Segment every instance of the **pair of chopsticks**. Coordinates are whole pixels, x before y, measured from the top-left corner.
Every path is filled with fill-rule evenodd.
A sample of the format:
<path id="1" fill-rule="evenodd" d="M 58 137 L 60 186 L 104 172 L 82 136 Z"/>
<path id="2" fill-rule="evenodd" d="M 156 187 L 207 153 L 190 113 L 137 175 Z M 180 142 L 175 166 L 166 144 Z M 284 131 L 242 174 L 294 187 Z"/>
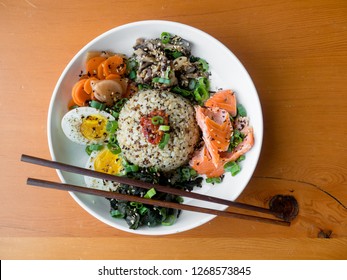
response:
<path id="1" fill-rule="evenodd" d="M 275 216 L 279 214 L 269 209 L 247 204 L 209 196 L 156 184 L 153 184 L 125 177 L 121 177 L 71 165 L 55 161 L 44 159 L 23 154 L 21 157 L 21 161 L 37 165 L 43 166 L 81 175 L 87 176 L 134 186 L 146 189 L 155 188 L 157 191 L 204 201 L 210 202 L 261 213 L 270 214 Z M 150 205 L 176 209 L 203 213 L 232 218 L 236 218 L 286 226 L 290 226 L 290 222 L 282 220 L 227 211 L 223 211 L 214 209 L 195 206 L 146 198 L 135 196 L 121 194 L 116 192 L 111 192 L 68 184 L 65 184 L 32 178 L 27 178 L 28 185 L 48 188 L 67 191 L 78 192 L 92 195 L 121 200 L 132 201 Z"/>

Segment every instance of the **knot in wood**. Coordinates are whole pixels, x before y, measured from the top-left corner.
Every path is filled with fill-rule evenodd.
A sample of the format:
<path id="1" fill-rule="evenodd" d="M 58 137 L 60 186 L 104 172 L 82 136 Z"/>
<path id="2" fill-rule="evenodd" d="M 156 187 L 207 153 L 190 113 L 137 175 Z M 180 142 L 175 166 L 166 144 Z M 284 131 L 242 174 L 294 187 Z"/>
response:
<path id="1" fill-rule="evenodd" d="M 269 203 L 269 209 L 275 213 L 276 217 L 280 218 L 286 221 L 291 221 L 297 216 L 299 211 L 299 207 L 297 201 L 293 196 L 287 195 L 277 195 L 273 197 L 272 197 Z"/>

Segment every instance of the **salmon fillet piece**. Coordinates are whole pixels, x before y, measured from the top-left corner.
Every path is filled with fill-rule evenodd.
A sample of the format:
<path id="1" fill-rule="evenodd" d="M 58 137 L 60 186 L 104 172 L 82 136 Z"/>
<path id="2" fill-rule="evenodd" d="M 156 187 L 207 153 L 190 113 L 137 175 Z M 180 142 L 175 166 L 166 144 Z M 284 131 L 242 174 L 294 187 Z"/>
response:
<path id="1" fill-rule="evenodd" d="M 230 138 L 232 133 L 232 125 L 230 120 L 229 113 L 223 109 L 215 108 L 204 108 L 200 106 L 195 107 L 196 112 L 196 116 L 197 122 L 202 132 L 202 137 L 205 143 L 207 150 L 211 156 L 212 162 L 217 168 L 219 163 L 220 157 L 219 153 L 227 151 L 230 142 Z"/>
<path id="2" fill-rule="evenodd" d="M 229 89 L 225 89 L 227 90 L 223 90 L 219 91 L 212 96 L 205 102 L 205 106 L 214 108 L 218 108 L 226 110 L 233 118 L 237 115 L 237 106 L 236 97 L 233 91 Z"/>
<path id="3" fill-rule="evenodd" d="M 209 178 L 218 177 L 224 174 L 224 165 L 229 162 L 235 161 L 242 155 L 246 153 L 251 149 L 254 144 L 254 136 L 252 127 L 248 127 L 245 131 L 247 133 L 245 137 L 241 143 L 237 146 L 236 146 L 232 152 L 221 152 L 219 155 L 219 160 L 217 166 L 212 162 L 212 158 L 205 144 L 203 146 L 200 150 L 196 151 L 193 156 L 189 163 L 191 167 L 195 170 L 201 175 L 205 175 Z"/>

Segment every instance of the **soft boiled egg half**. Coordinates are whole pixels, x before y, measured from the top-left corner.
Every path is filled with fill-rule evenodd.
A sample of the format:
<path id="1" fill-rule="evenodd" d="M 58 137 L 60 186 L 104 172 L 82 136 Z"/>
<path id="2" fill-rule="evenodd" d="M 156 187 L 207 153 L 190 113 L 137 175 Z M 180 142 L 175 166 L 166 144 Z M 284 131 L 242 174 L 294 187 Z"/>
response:
<path id="1" fill-rule="evenodd" d="M 67 112 L 62 119 L 61 126 L 64 133 L 70 140 L 78 144 L 88 145 L 91 144 L 102 144 L 109 139 L 109 135 L 106 129 L 107 122 L 115 120 L 113 116 L 104 111 L 99 110 L 92 107 L 78 107 Z"/>
<path id="2" fill-rule="evenodd" d="M 86 168 L 100 172 L 109 174 L 117 176 L 123 174 L 124 168 L 122 163 L 123 159 L 122 160 L 121 154 L 115 154 L 110 151 L 106 146 L 102 150 L 98 151 L 93 151 L 89 157 L 88 162 L 87 160 Z M 117 184 L 110 181 L 91 177 L 84 176 L 87 187 L 92 188 L 99 189 L 107 191 L 114 190 L 117 188 Z"/>

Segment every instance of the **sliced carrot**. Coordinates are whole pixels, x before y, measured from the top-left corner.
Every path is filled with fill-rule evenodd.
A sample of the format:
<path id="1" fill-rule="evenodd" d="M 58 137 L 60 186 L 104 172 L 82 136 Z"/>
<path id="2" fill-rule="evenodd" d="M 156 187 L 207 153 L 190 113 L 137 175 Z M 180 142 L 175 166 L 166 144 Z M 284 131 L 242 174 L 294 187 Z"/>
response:
<path id="1" fill-rule="evenodd" d="M 96 76 L 98 73 L 98 68 L 101 63 L 106 60 L 106 58 L 101 56 L 97 56 L 90 59 L 86 62 L 86 70 L 89 75 Z"/>
<path id="2" fill-rule="evenodd" d="M 108 75 L 104 78 L 107 80 L 116 80 L 121 78 L 121 76 L 120 75 L 116 73 L 113 73 Z"/>
<path id="3" fill-rule="evenodd" d="M 93 80 L 99 80 L 95 77 L 91 77 L 87 79 L 86 80 L 84 84 L 84 89 L 86 93 L 90 94 L 92 93 L 92 89 L 91 82 Z"/>
<path id="4" fill-rule="evenodd" d="M 122 75 L 125 73 L 126 69 L 126 65 L 124 61 L 123 57 L 122 57 L 118 55 L 114 55 L 106 59 L 106 60 L 103 65 L 104 65 L 103 69 L 105 77 L 111 74 L 117 74 Z"/>
<path id="5" fill-rule="evenodd" d="M 104 70 L 103 71 L 104 67 L 104 63 L 103 62 L 99 64 L 97 71 L 97 78 L 101 80 L 105 79 Z"/>
<path id="6" fill-rule="evenodd" d="M 83 80 L 79 80 L 74 86 L 72 92 L 72 97 L 74 102 L 79 106 L 85 106 L 87 101 L 91 99 L 91 96 L 87 93 L 85 92 L 84 88 L 84 84 L 86 80 L 87 79 L 81 79 Z"/>

